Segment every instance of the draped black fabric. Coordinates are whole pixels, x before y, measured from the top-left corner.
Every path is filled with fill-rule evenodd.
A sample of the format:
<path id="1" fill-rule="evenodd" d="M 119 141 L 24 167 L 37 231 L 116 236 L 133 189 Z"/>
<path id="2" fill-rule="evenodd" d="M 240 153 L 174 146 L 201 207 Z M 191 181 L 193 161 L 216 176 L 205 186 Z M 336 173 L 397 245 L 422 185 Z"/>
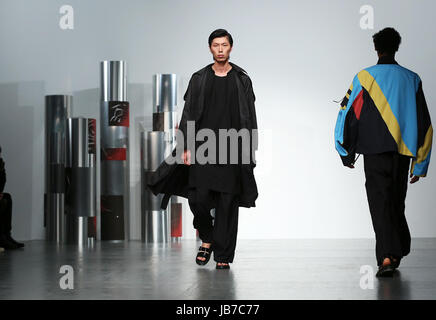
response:
<path id="1" fill-rule="evenodd" d="M 208 79 L 206 83 L 205 110 L 196 126 L 196 130 L 208 128 L 214 131 L 216 139 L 216 153 L 215 164 L 211 163 L 207 163 L 203 164 L 197 163 L 191 165 L 189 171 L 189 187 L 207 189 L 222 192 L 237 194 L 241 193 L 240 180 L 240 169 L 239 164 L 230 164 L 230 139 L 227 139 L 227 159 L 226 164 L 219 164 L 219 157 L 220 153 L 219 146 L 219 129 L 240 129 L 240 124 L 238 100 L 235 74 L 233 68 L 228 72 L 226 76 L 221 77 L 216 75 L 210 66 L 209 71 Z M 205 141 L 196 142 L 196 154 L 199 147 L 208 141 L 206 137 Z M 209 155 L 207 151 L 203 152 L 205 156 Z M 238 163 L 240 163 L 240 155 L 238 155 Z"/>
<path id="2" fill-rule="evenodd" d="M 168 163 L 165 159 L 154 172 L 146 175 L 146 184 L 155 196 L 160 193 L 165 194 L 161 202 L 161 208 L 166 210 L 169 200 L 172 195 L 187 198 L 190 190 L 189 179 L 191 166 L 177 163 Z M 204 112 L 207 95 L 206 88 L 209 82 L 208 79 L 213 77 L 211 69 L 213 62 L 194 73 L 191 78 L 184 97 L 185 102 L 181 118 L 178 129 L 184 136 L 184 145 L 187 146 L 187 123 L 195 120 L 197 129 Z M 255 97 L 251 80 L 245 70 L 230 61 L 235 78 L 237 97 L 236 103 L 239 109 L 239 126 L 248 130 L 250 137 L 250 141 L 253 140 L 254 144 L 250 153 L 252 156 L 258 148 L 257 139 L 257 120 L 255 106 Z M 258 191 L 256 181 L 253 170 L 256 166 L 254 157 L 250 157 L 250 164 L 240 164 L 240 194 L 238 194 L 238 206 L 247 208 L 256 207 L 255 202 L 258 196 Z M 171 157 L 175 155 L 175 149 L 172 153 Z"/>

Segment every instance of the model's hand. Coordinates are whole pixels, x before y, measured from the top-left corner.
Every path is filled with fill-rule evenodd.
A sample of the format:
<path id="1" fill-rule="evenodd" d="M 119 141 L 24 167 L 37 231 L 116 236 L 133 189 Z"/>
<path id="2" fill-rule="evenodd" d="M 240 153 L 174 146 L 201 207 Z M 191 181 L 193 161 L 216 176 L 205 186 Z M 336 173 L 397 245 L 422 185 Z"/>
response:
<path id="1" fill-rule="evenodd" d="M 190 150 L 185 150 L 182 156 L 182 159 L 185 165 L 190 165 L 191 163 L 191 154 Z"/>
<path id="2" fill-rule="evenodd" d="M 421 177 L 416 176 L 411 173 L 410 175 L 411 181 L 410 179 L 410 184 L 412 184 L 420 180 L 418 179 Z"/>

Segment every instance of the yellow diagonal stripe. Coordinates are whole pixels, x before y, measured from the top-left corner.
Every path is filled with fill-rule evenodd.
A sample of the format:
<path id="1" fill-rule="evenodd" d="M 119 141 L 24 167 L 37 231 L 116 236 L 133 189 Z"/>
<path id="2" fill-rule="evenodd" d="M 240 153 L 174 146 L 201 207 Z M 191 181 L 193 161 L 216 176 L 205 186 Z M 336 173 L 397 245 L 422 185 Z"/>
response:
<path id="1" fill-rule="evenodd" d="M 426 159 L 431 149 L 432 143 L 433 129 L 431 124 L 430 126 L 426 133 L 423 146 L 422 146 L 418 149 L 417 156 L 417 163 L 420 163 Z"/>
<path id="2" fill-rule="evenodd" d="M 353 84 L 352 82 L 349 88 L 349 90 L 347 90 L 346 97 L 349 98 L 353 88 Z M 350 91 L 350 94 L 347 92 Z"/>
<path id="3" fill-rule="evenodd" d="M 361 84 L 361 86 L 365 88 L 371 97 L 380 113 L 390 132 L 392 136 L 396 142 L 398 146 L 398 152 L 401 154 L 414 157 L 414 156 L 408 148 L 402 139 L 400 127 L 385 96 L 377 83 L 370 73 L 365 70 L 363 70 L 358 73 L 358 78 Z"/>

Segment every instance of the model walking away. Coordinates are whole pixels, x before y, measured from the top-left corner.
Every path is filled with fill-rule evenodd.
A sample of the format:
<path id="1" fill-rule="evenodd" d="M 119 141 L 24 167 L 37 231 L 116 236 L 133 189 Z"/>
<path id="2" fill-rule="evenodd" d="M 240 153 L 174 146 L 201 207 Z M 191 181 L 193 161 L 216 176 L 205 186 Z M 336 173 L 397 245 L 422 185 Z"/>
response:
<path id="1" fill-rule="evenodd" d="M 410 183 L 414 183 L 426 176 L 430 160 L 433 130 L 423 91 L 421 79 L 417 74 L 399 65 L 395 59 L 402 38 L 394 28 L 386 28 L 373 35 L 373 42 L 378 55 L 378 63 L 359 72 L 355 77 L 341 104 L 335 130 L 335 144 L 345 166 L 353 169 L 356 153 L 364 155 L 364 169 L 366 180 L 365 186 L 376 240 L 376 256 L 378 268 L 377 277 L 390 277 L 399 266 L 401 259 L 410 252 L 411 238 L 405 215 L 405 203 L 410 165 Z"/>

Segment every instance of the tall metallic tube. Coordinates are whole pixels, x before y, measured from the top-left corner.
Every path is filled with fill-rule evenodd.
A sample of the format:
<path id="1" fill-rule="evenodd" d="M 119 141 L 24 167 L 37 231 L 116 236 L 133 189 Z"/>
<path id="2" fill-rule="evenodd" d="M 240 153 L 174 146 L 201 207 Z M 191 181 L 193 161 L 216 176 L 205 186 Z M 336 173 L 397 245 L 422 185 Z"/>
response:
<path id="1" fill-rule="evenodd" d="M 176 111 L 177 101 L 177 78 L 175 74 L 157 74 L 153 76 L 153 131 L 149 132 L 143 132 L 141 137 L 142 149 L 142 163 L 143 181 L 145 181 L 148 174 L 157 169 L 158 165 L 169 155 L 176 145 L 176 135 L 177 115 Z M 182 205 L 176 196 L 171 197 L 171 201 L 167 212 L 160 209 L 160 203 L 163 195 L 154 196 L 143 182 L 142 187 L 142 237 L 143 241 L 154 242 L 164 242 L 168 241 L 170 236 L 174 240 L 180 239 L 182 235 Z M 169 226 L 170 232 L 167 236 L 165 232 L 167 224 Z M 156 232 L 161 232 L 162 234 L 156 235 Z"/>
<path id="2" fill-rule="evenodd" d="M 96 235 L 95 225 L 96 205 L 96 134 L 96 120 L 83 118 L 68 118 L 68 125 L 67 145 L 69 150 L 69 157 L 67 162 L 67 166 L 69 171 L 69 178 L 67 192 L 67 202 L 68 206 L 67 215 L 67 242 L 77 244 L 83 246 L 92 243 Z"/>
<path id="3" fill-rule="evenodd" d="M 146 187 L 147 178 L 149 174 L 156 170 L 159 165 L 171 151 L 171 144 L 168 138 L 168 133 L 161 131 L 150 131 L 141 133 L 141 153 L 142 191 L 141 238 L 143 242 L 150 243 L 154 243 L 158 242 L 169 243 L 171 234 L 170 225 L 170 209 L 161 210 L 160 206 L 163 197 L 163 193 L 156 196 Z"/>
<path id="4" fill-rule="evenodd" d="M 129 103 L 127 100 L 127 88 L 126 65 L 126 61 L 103 61 L 100 66 L 101 76 L 101 102 L 100 115 L 101 123 L 100 127 L 101 151 L 100 161 L 101 199 L 101 240 L 124 240 L 129 239 L 129 160 Z"/>
<path id="5" fill-rule="evenodd" d="M 55 241 L 59 244 L 65 243 L 66 238 L 65 227 L 65 168 L 67 156 L 66 140 L 67 132 L 67 118 L 70 116 L 72 107 L 72 96 L 64 95 L 47 95 L 45 99 L 45 175 L 44 215 L 44 225 L 46 228 L 46 239 L 50 241 Z"/>

